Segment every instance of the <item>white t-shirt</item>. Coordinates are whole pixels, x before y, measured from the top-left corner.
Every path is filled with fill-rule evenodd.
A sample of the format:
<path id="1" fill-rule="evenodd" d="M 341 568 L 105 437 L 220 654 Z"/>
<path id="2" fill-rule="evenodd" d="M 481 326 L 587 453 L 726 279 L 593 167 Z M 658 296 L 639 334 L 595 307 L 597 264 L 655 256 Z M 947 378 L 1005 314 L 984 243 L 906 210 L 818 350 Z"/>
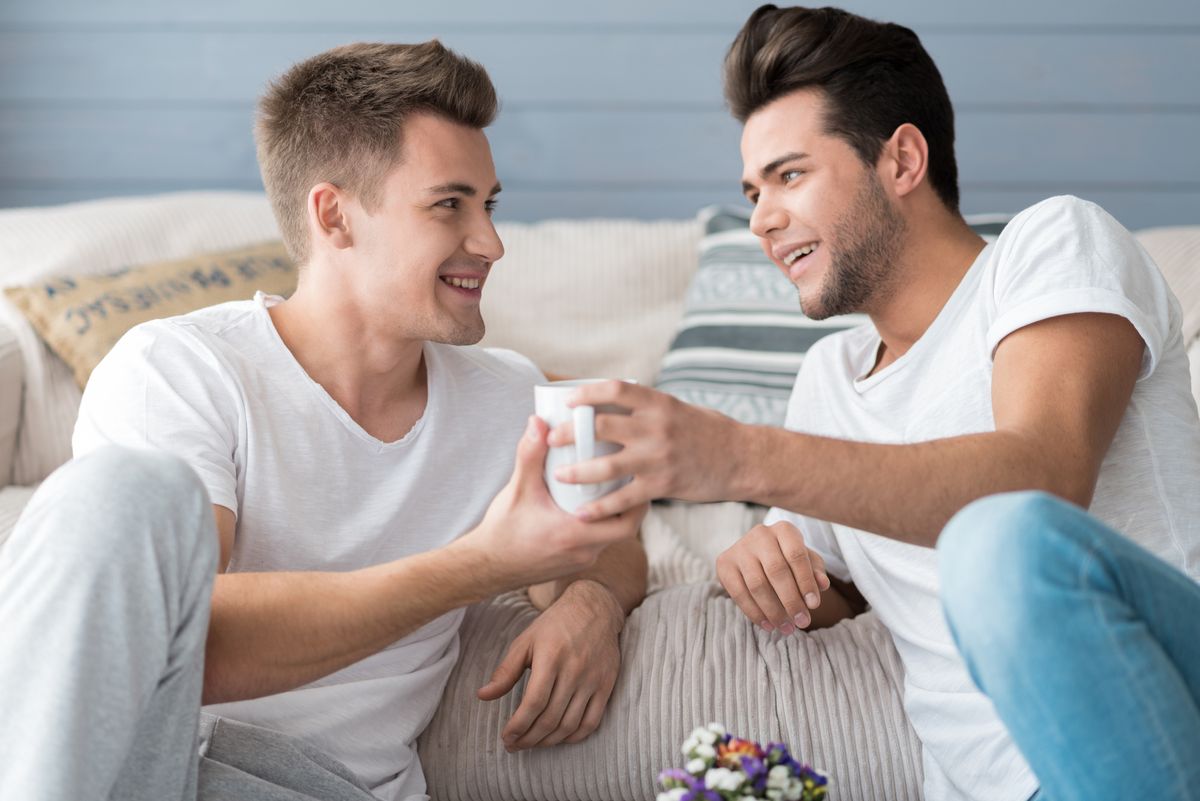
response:
<path id="1" fill-rule="evenodd" d="M 444 546 L 476 525 L 511 473 L 516 445 L 533 408 L 533 385 L 544 379 L 536 366 L 513 352 L 425 344 L 429 397 L 424 414 L 400 441 L 385 443 L 368 434 L 304 371 L 277 334 L 266 308 L 279 300 L 259 295 L 254 300 L 222 304 L 179 317 L 140 325 L 127 333 L 94 371 L 84 394 L 73 442 L 76 457 L 107 443 L 161 448 L 183 457 L 199 474 L 213 502 L 237 512 L 237 530 L 228 571 L 346 571 L 394 560 Z M 425 783 L 413 742 L 432 717 L 457 654 L 462 609 L 441 616 L 381 652 L 301 688 L 255 700 L 208 706 L 205 711 L 300 737 L 347 764 L 382 800 L 425 798 Z"/>
<path id="2" fill-rule="evenodd" d="M 826 436 L 879 443 L 914 443 L 995 429 L 991 403 L 992 355 L 1004 336 L 1034 322 L 1071 313 L 1104 312 L 1128 318 L 1145 341 L 1144 362 L 1128 408 L 1103 463 L 1090 511 L 1093 515 L 1194 578 L 1200 578 L 1200 428 L 1190 390 L 1179 306 L 1154 264 L 1129 233 L 1098 206 L 1072 197 L 1055 197 L 1023 211 L 981 253 L 926 333 L 902 357 L 870 377 L 881 340 L 871 323 L 823 339 L 809 351 L 796 381 L 786 423 L 788 429 Z M 830 574 L 853 581 L 890 631 L 905 667 L 905 707 L 924 746 L 925 797 L 930 800 L 1025 801 L 1038 784 L 986 697 L 976 689 L 955 648 L 939 604 L 936 551 L 846 527 L 773 509 L 767 521 L 791 520 L 826 561 Z"/>

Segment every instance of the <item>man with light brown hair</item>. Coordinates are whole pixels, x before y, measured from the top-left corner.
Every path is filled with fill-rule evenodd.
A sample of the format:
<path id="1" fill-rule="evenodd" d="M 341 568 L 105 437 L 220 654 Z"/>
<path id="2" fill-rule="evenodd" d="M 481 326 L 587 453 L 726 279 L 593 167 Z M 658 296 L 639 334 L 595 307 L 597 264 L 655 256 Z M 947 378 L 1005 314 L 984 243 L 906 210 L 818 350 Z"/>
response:
<path id="1" fill-rule="evenodd" d="M 0 576 L 15 577 L 0 595 L 3 622 L 0 655 L 0 697 L 7 721 L 0 734 L 0 797 L 7 799 L 426 799 L 414 740 L 431 718 L 457 653 L 463 606 L 525 585 L 541 615 L 517 638 L 480 697 L 499 699 L 531 668 L 522 702 L 502 734 L 508 750 L 580 741 L 597 727 L 619 670 L 618 633 L 645 591 L 646 561 L 636 534 L 646 506 L 588 523 L 558 509 L 544 485 L 547 427 L 531 414 L 538 368 L 516 353 L 470 348 L 485 332 L 478 304 L 489 272 L 504 252 L 490 219 L 499 187 L 484 130 L 496 113 L 496 95 L 483 68 L 432 42 L 419 45 L 360 44 L 337 48 L 297 65 L 271 86 L 261 103 L 256 133 L 262 174 L 287 247 L 301 266 L 299 286 L 289 299 L 262 296 L 136 327 L 98 365 L 84 394 L 73 442 L 76 458 L 48 480 L 29 506 L 0 559 Z M 34 688 L 19 662 L 41 670 Z"/>

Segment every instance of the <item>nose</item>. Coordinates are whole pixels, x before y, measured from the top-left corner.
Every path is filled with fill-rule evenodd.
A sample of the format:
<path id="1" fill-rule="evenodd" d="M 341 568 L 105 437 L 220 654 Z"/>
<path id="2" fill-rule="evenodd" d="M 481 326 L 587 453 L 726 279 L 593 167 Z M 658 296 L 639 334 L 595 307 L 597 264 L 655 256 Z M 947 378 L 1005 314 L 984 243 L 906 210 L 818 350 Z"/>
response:
<path id="1" fill-rule="evenodd" d="M 466 246 L 467 251 L 473 255 L 490 263 L 498 261 L 503 257 L 505 250 L 502 242 L 489 215 L 484 214 L 472 228 Z"/>
<path id="2" fill-rule="evenodd" d="M 786 214 L 780 205 L 773 198 L 771 193 L 763 191 L 753 209 L 749 223 L 750 230 L 758 237 L 765 238 L 773 231 L 787 226 Z"/>

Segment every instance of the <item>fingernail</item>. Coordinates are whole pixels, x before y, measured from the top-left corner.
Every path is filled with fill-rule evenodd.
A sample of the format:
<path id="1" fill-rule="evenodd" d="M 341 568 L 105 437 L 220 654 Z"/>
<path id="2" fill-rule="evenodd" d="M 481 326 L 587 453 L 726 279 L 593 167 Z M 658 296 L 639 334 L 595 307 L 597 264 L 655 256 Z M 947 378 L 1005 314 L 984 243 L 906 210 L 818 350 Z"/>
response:
<path id="1" fill-rule="evenodd" d="M 594 513 L 589 507 L 583 507 L 575 511 L 575 516 L 582 521 L 589 521 L 593 519 Z"/>
<path id="2" fill-rule="evenodd" d="M 808 625 L 810 619 L 808 614 L 801 612 L 794 617 L 794 622 L 797 628 L 803 628 Z"/>
<path id="3" fill-rule="evenodd" d="M 786 636 L 792 634 L 795 630 L 795 626 L 790 622 L 786 622 L 780 626 L 779 630 L 782 635 Z"/>
<path id="4" fill-rule="evenodd" d="M 532 441 L 536 441 L 537 435 L 536 416 L 530 416 L 527 422 L 527 426 L 525 432 L 525 436 Z"/>
<path id="5" fill-rule="evenodd" d="M 770 632 L 774 632 L 774 626 L 768 621 L 764 620 L 759 624 L 765 631 Z"/>
<path id="6" fill-rule="evenodd" d="M 556 480 L 565 482 L 569 480 L 571 473 L 570 469 L 566 467 L 559 467 L 555 469 L 554 476 Z"/>
<path id="7" fill-rule="evenodd" d="M 807 606 L 811 609 L 816 608 L 819 603 L 819 594 L 811 592 L 804 595 Z"/>

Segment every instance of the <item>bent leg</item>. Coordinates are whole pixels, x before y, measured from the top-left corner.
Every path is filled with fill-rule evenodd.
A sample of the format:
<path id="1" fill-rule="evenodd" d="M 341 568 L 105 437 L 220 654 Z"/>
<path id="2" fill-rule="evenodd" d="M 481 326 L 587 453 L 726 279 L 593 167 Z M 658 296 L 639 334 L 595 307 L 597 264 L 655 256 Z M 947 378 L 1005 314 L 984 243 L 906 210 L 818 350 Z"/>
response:
<path id="1" fill-rule="evenodd" d="M 1042 791 L 1050 801 L 1127 797 L 1200 799 L 1200 585 L 1078 508 L 1043 493 L 1015 493 L 984 498 L 961 511 L 943 531 L 938 545 L 943 603 L 950 629 L 977 685 L 986 693 L 1042 784 Z"/>
<path id="2" fill-rule="evenodd" d="M 0 797 L 36 801 L 118 798 L 130 801 L 194 799 L 196 790 L 196 740 L 211 589 L 216 567 L 218 545 L 211 505 L 197 476 L 182 461 L 166 454 L 109 447 L 63 466 L 41 485 L 0 555 L 0 706 L 6 715 L 0 734 Z"/>

